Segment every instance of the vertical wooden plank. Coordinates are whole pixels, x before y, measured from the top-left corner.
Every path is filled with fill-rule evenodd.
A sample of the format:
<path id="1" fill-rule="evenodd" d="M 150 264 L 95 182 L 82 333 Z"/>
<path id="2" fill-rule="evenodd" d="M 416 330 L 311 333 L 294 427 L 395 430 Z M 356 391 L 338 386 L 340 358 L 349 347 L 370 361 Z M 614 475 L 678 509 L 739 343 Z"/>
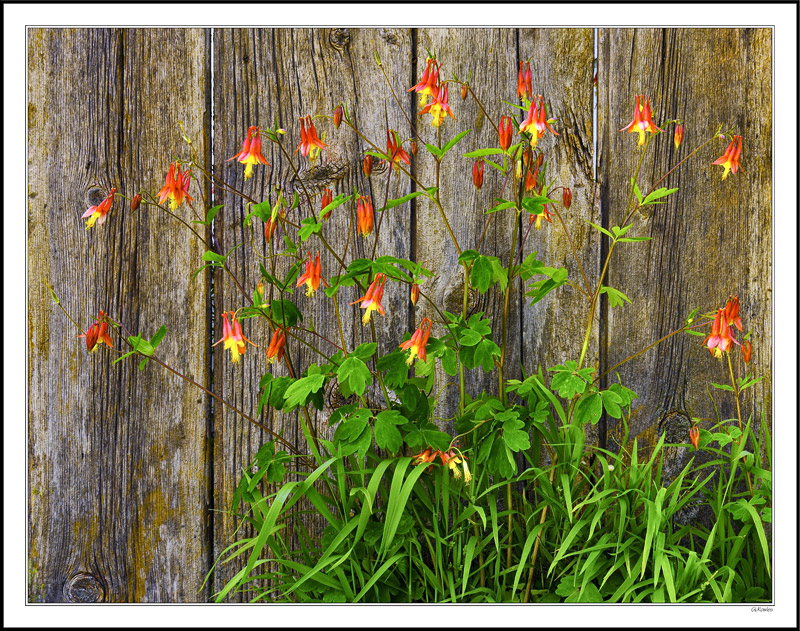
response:
<path id="1" fill-rule="evenodd" d="M 338 103 L 347 102 L 361 132 L 384 150 L 387 128 L 395 128 L 404 140 L 411 133 L 388 93 L 373 54 L 378 53 L 394 89 L 402 91 L 410 79 L 410 32 L 406 29 L 221 29 L 215 31 L 215 171 L 259 203 L 278 185 L 290 201 L 297 190 L 301 199 L 300 207 L 286 217 L 296 224 L 311 214 L 304 188 L 310 193 L 315 214 L 319 215 L 322 189 L 348 194 L 356 187 L 363 194 L 371 195 L 375 209 L 383 205 L 387 177 L 378 164 L 370 181 L 364 177 L 361 164 L 364 150 L 372 148 L 344 125 L 335 130 L 331 120 L 316 116 L 331 116 Z M 262 347 L 249 350 L 241 365 L 235 366 L 221 352 L 215 355 L 217 391 L 243 410 L 255 414 L 261 377 L 267 372 L 280 376 L 288 374 L 285 363 L 269 365 L 264 355 L 271 334 L 266 322 L 255 319 L 244 322 L 245 334 Z M 215 504 L 222 510 L 228 510 L 242 467 L 247 466 L 269 435 L 219 407 L 216 415 Z M 273 126 L 274 120 L 288 132 L 282 139 L 290 155 L 299 143 L 299 117 L 313 115 L 317 129 L 327 145 L 313 169 L 299 153 L 291 159 L 299 171 L 299 179 L 283 153 L 266 139 L 262 148 L 270 167 L 258 167 L 252 180 L 244 181 L 241 164 L 224 161 L 238 151 L 249 125 Z M 232 271 L 249 293 L 260 278 L 258 261 L 271 269 L 264 237 L 262 222 L 255 220 L 255 250 L 242 224 L 245 205 L 241 198 L 220 192 L 219 203 L 225 203 L 215 230 L 227 249 L 246 242 L 230 259 Z M 285 296 L 298 304 L 306 318 L 301 326 L 317 332 L 293 330 L 326 354 L 333 354 L 342 343 L 333 305 L 321 290 L 313 297 L 306 297 L 300 287 Z M 397 332 L 408 328 L 407 287 L 390 283 L 383 298 L 387 317 L 375 319 L 380 354 L 398 343 Z M 382 225 L 378 253 L 408 257 L 411 251 L 408 230 L 410 209 L 406 206 L 392 209 Z M 362 295 L 354 288 L 344 288 L 338 295 L 344 338 L 349 349 L 373 339 L 369 327 L 362 328 L 358 306 L 346 305 Z M 343 254 L 355 203 L 336 208 L 321 233 L 339 254 Z M 305 445 L 297 413 L 285 414 L 265 408 L 260 420 L 297 446 Z M 230 280 L 219 275 L 215 286 L 217 312 L 236 309 L 249 303 Z M 300 248 L 300 254 L 321 250 L 323 279 L 339 273 L 339 264 L 314 235 Z M 239 522 L 219 512 L 215 525 L 215 552 L 225 548 Z M 324 361 L 294 339 L 287 344 L 294 367 L 301 373 L 312 362 Z M 345 262 L 371 255 L 375 233 L 366 239 L 351 234 Z M 317 411 L 310 407 L 312 423 L 319 435 L 330 439 L 332 432 L 325 422 L 331 410 Z M 215 574 L 215 589 L 221 588 L 239 568 L 222 566 Z M 390 199 L 409 192 L 408 183 L 394 176 L 390 184 Z M 283 278 L 292 262 L 282 257 L 276 262 L 277 275 Z M 319 524 L 307 524 L 313 535 L 320 536 Z M 289 226 L 290 237 L 299 243 L 298 230 Z M 282 238 L 275 236 L 276 252 L 283 248 Z M 329 392 L 325 399 L 336 401 L 336 392 Z"/>
<path id="2" fill-rule="evenodd" d="M 483 188 L 477 192 L 472 181 L 473 160 L 462 157 L 464 153 L 481 148 L 499 146 L 496 124 L 508 108 L 499 99 L 512 99 L 516 88 L 516 31 L 509 29 L 419 29 L 417 41 L 417 82 L 426 68 L 426 50 L 434 52 L 441 65 L 440 79 L 455 77 L 464 82 L 472 70 L 471 82 L 491 122 L 471 96 L 462 102 L 459 84 L 451 84 L 449 102 L 457 122 L 448 117 L 440 128 L 442 146 L 461 131 L 472 130 L 444 159 L 441 165 L 438 183 L 443 208 L 459 246 L 463 250 L 476 248 L 487 221 L 491 219 L 480 249 L 481 254 L 496 256 L 506 265 L 509 257 L 514 216 L 504 212 L 486 216 L 485 211 L 495 205 L 495 198 L 511 195 L 508 190 L 502 195 L 503 181 L 498 171 L 485 165 Z M 461 314 L 464 291 L 464 270 L 457 262 L 459 254 L 444 224 L 438 207 L 429 201 L 418 202 L 415 240 L 418 263 L 436 272 L 437 276 L 424 284 L 423 289 L 440 308 L 457 314 Z M 497 286 L 484 295 L 472 290 L 468 299 L 468 314 L 480 312 L 491 318 L 494 342 L 501 346 L 504 295 Z M 509 305 L 509 328 L 506 363 L 506 378 L 518 377 L 520 356 L 519 293 L 513 291 Z M 494 393 L 498 392 L 497 375 L 478 368 L 465 373 L 466 390 L 474 397 L 484 390 Z M 416 176 L 427 187 L 437 185 L 435 161 L 421 144 Z M 458 389 L 450 386 L 439 395 L 436 416 L 446 418 L 455 414 L 458 401 Z M 431 115 L 418 116 L 419 109 L 415 103 L 418 132 L 424 142 L 437 145 L 437 129 L 431 125 Z M 426 315 L 438 323 L 441 319 L 433 308 L 421 300 L 416 316 L 417 324 Z M 437 367 L 436 391 L 449 381 L 458 384 L 458 377 L 450 377 Z M 433 335 L 444 336 L 444 328 L 438 324 L 433 331 Z M 441 429 L 453 431 L 452 422 Z"/>
<path id="3" fill-rule="evenodd" d="M 593 53 L 594 34 L 592 29 L 520 29 L 520 60 L 530 60 L 533 94 L 542 94 L 549 109 L 549 117 L 558 119 L 552 126 L 561 136 L 557 138 L 548 133 L 538 142 L 548 162 L 547 183 L 554 182 L 553 190 L 558 186 L 570 187 L 572 194 L 572 206 L 566 211 L 558 207 L 577 253 L 576 257 L 559 219 L 554 215 L 552 224 L 543 223 L 542 230 L 531 230 L 526 242 L 523 257 L 534 251 L 547 267 L 567 267 L 572 281 L 587 292 L 581 268 L 593 290 L 600 271 L 600 239 L 585 221 L 599 222 L 599 198 L 594 192 L 593 175 Z M 522 335 L 520 339 L 523 365 L 527 374 L 537 371 L 540 366 L 547 375 L 547 369 L 566 360 L 577 360 L 587 328 L 590 302 L 585 294 L 569 286 L 562 286 L 536 304 L 531 304 L 531 297 L 523 297 Z M 586 359 L 586 366 L 598 362 L 597 334 L 599 317 L 593 322 L 592 339 Z M 561 200 L 561 190 L 552 193 L 554 199 Z"/>
<path id="4" fill-rule="evenodd" d="M 206 282 L 188 279 L 202 252 L 177 223 L 143 206 L 134 214 L 120 194 L 130 197 L 138 190 L 159 191 L 172 155 L 186 155 L 177 124 L 182 119 L 201 152 L 206 151 L 207 37 L 203 30 L 30 29 L 28 38 L 29 228 L 28 267 L 30 351 L 29 470 L 29 600 L 37 602 L 187 602 L 205 598 L 198 591 L 208 564 L 207 532 L 207 404 L 204 396 L 151 361 L 141 373 L 132 359 L 110 366 L 117 353 L 104 349 L 90 356 L 70 321 L 53 304 L 43 281 L 48 280 L 71 315 L 85 329 L 101 309 L 136 333 L 152 336 L 162 323 L 171 327 L 157 355 L 201 383 L 206 380 L 207 351 Z M 112 186 L 119 194 L 106 224 L 87 231 L 80 217 L 88 206 L 97 203 Z M 115 350 L 125 347 L 115 335 Z"/>
<path id="5" fill-rule="evenodd" d="M 766 378 L 745 396 L 743 414 L 760 420 L 762 405 L 768 416 L 771 403 L 771 217 L 771 31 L 767 29 L 601 29 L 600 34 L 599 88 L 600 166 L 604 211 L 611 226 L 622 221 L 631 177 L 640 155 L 636 148 L 636 137 L 616 131 L 631 121 L 637 93 L 649 95 L 656 124 L 667 119 L 683 119 L 686 131 L 683 146 L 676 150 L 670 132 L 652 141 L 638 179 L 643 192 L 714 132 L 719 123 L 743 136 L 742 171 L 722 181 L 722 167 L 710 164 L 724 153 L 729 141 L 716 139 L 660 185 L 681 189 L 666 202 L 636 217 L 630 235 L 653 237 L 646 244 L 620 244 L 605 284 L 624 290 L 634 304 L 607 310 L 607 368 L 680 326 L 695 306 L 708 313 L 724 305 L 729 294 L 739 294 L 745 330 L 753 329 L 754 360 L 750 370 Z M 660 418 L 673 409 L 703 419 L 701 427 L 710 427 L 715 411 L 707 390 L 711 390 L 723 420 L 737 416 L 732 395 L 711 389 L 709 382 L 729 383 L 727 362 L 714 359 L 701 344 L 703 337 L 675 336 L 618 370 L 624 384 L 638 392 L 630 433 L 652 444 Z M 734 371 L 745 369 L 737 349 L 733 356 Z"/>

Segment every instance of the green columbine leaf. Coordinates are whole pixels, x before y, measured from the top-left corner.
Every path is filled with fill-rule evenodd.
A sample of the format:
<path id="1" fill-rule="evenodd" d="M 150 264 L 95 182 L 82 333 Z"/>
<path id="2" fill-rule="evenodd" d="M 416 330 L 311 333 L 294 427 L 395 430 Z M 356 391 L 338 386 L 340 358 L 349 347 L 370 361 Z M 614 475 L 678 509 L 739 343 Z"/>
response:
<path id="1" fill-rule="evenodd" d="M 600 419 L 602 412 L 602 397 L 596 392 L 591 392 L 583 395 L 579 400 L 575 409 L 575 417 L 576 421 L 580 426 L 590 422 L 595 425 Z"/>
<path id="2" fill-rule="evenodd" d="M 623 306 L 625 302 L 631 303 L 631 301 L 625 294 L 620 291 L 610 287 L 602 286 L 600 293 L 603 294 L 603 293 L 607 294 L 609 302 L 609 307 Z"/>
<path id="3" fill-rule="evenodd" d="M 500 148 L 483 148 L 485 149 L 480 149 L 463 154 L 463 157 L 468 158 L 478 158 L 490 155 L 502 154 L 505 152 Z"/>
<path id="4" fill-rule="evenodd" d="M 270 305 L 271 316 L 274 321 L 282 327 L 291 327 L 295 326 L 298 320 L 303 321 L 302 313 L 291 300 L 285 299 L 283 300 L 273 300 Z"/>
<path id="5" fill-rule="evenodd" d="M 645 205 L 655 203 L 655 200 L 665 197 L 674 193 L 680 189 L 676 188 L 668 189 L 663 187 L 651 192 L 642 202 L 640 191 L 636 198 L 640 200 L 640 205 Z"/>
<path id="6" fill-rule="evenodd" d="M 396 426 L 405 424 L 409 421 L 396 410 L 382 411 L 376 416 L 374 432 L 377 446 L 381 449 L 386 449 L 393 452 L 399 451 L 402 446 L 403 442 L 402 436 Z"/>
<path id="7" fill-rule="evenodd" d="M 367 385 L 372 383 L 372 376 L 364 361 L 353 355 L 351 355 L 341 363 L 337 371 L 337 377 L 339 381 L 342 393 L 346 397 L 353 393 L 362 396 Z"/>
<path id="8" fill-rule="evenodd" d="M 301 239 L 301 243 L 309 238 L 311 234 L 318 233 L 322 230 L 323 224 L 317 221 L 312 217 L 307 217 L 301 220 L 301 227 L 299 231 L 299 235 Z"/>
<path id="9" fill-rule="evenodd" d="M 453 147 L 465 136 L 472 130 L 468 129 L 461 132 L 445 144 L 441 151 L 441 156 L 443 156 Z"/>
<path id="10" fill-rule="evenodd" d="M 416 191 L 411 193 L 400 198 L 388 200 L 385 206 L 376 210 L 379 212 L 390 209 L 403 204 L 421 195 L 427 195 L 426 191 Z"/>
<path id="11" fill-rule="evenodd" d="M 378 359 L 377 366 L 378 370 L 384 372 L 384 382 L 389 388 L 396 389 L 401 388 L 405 383 L 408 377 L 409 365 L 405 362 L 409 353 L 402 351 L 395 351 L 384 356 Z"/>
<path id="12" fill-rule="evenodd" d="M 473 263 L 470 279 L 471 284 L 475 287 L 482 293 L 486 293 L 493 283 L 494 271 L 491 261 L 486 256 L 480 255 Z"/>
<path id="13" fill-rule="evenodd" d="M 299 405 L 304 405 L 311 394 L 318 391 L 322 388 L 325 379 L 324 375 L 316 374 L 295 380 L 285 391 L 285 401 L 283 407 L 284 411 L 290 411 Z"/>

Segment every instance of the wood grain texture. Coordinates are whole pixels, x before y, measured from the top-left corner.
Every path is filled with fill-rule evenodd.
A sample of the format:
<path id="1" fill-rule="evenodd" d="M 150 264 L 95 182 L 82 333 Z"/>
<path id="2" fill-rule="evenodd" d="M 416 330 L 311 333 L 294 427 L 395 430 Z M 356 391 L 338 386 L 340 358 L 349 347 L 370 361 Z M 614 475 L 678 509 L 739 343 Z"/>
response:
<path id="1" fill-rule="evenodd" d="M 203 251 L 187 238 L 182 226 L 143 206 L 134 214 L 120 194 L 130 197 L 138 190 L 159 190 L 171 155 L 184 152 L 177 122 L 182 119 L 203 151 L 207 89 L 207 34 L 198 30 L 30 29 L 28 43 L 29 91 L 29 215 L 28 266 L 30 351 L 29 394 L 29 600 L 35 602 L 170 602 L 195 600 L 208 561 L 207 510 L 207 404 L 203 396 L 152 362 L 141 373 L 132 359 L 110 366 L 116 354 L 105 349 L 91 356 L 71 323 L 53 304 L 43 281 L 47 278 L 67 310 L 85 329 L 101 309 L 135 333 L 152 336 L 162 323 L 171 328 L 157 354 L 202 384 L 207 374 L 206 283 L 188 277 Z M 112 186 L 119 194 L 106 224 L 87 231 L 80 217 L 87 207 L 98 202 Z M 162 98 L 166 90 L 181 99 Z M 115 349 L 124 346 L 115 336 Z"/>
<path id="2" fill-rule="evenodd" d="M 399 98 L 406 100 L 404 88 L 411 79 L 410 31 L 399 29 L 329 29 L 215 30 L 216 59 L 215 74 L 215 167 L 229 182 L 260 202 L 278 185 L 290 201 L 297 190 L 302 204 L 287 217 L 296 224 L 312 215 L 308 199 L 318 217 L 322 189 L 348 194 L 357 188 L 362 195 L 370 195 L 376 209 L 384 204 L 387 172 L 378 165 L 368 181 L 362 168 L 363 151 L 374 148 L 343 124 L 337 131 L 329 118 L 340 103 L 347 103 L 359 131 L 382 151 L 386 145 L 386 129 L 396 129 L 403 140 L 411 135 L 407 123 L 391 98 L 374 56 L 376 51 Z M 215 503 L 223 510 L 228 509 L 241 472 L 269 436 L 226 411 L 219 411 L 216 418 Z M 288 133 L 282 138 L 287 152 L 292 155 L 299 141 L 299 117 L 313 115 L 317 130 L 327 144 L 313 168 L 299 153 L 290 160 L 266 140 L 264 155 L 272 166 L 257 168 L 253 179 L 244 183 L 241 164 L 224 161 L 237 151 L 248 125 L 271 126 L 276 118 Z M 288 374 L 286 364 L 267 365 L 264 353 L 270 334 L 265 321 L 250 320 L 244 333 L 261 345 L 237 367 L 218 352 L 216 388 L 241 409 L 255 413 L 259 380 L 266 371 L 278 376 Z M 228 249 L 241 242 L 247 243 L 231 259 L 231 270 L 250 293 L 260 277 L 249 235 L 243 230 L 244 202 L 228 193 L 216 232 Z M 296 302 L 304 314 L 303 327 L 317 332 L 294 331 L 325 354 L 333 354 L 342 341 L 332 302 L 321 290 L 312 297 L 305 296 L 302 286 L 284 296 Z M 383 299 L 387 317 L 374 316 L 380 354 L 390 351 L 408 325 L 408 288 L 389 282 Z M 408 232 L 410 209 L 407 205 L 389 210 L 380 231 L 378 253 L 409 257 L 412 248 Z M 373 339 L 370 326 L 362 327 L 360 308 L 346 305 L 361 296 L 357 287 L 344 287 L 338 295 L 343 334 L 348 350 Z M 341 258 L 355 214 L 354 202 L 335 209 L 322 234 Z M 305 445 L 297 412 L 290 414 L 265 409 L 261 420 L 295 445 Z M 220 275 L 216 287 L 217 313 L 249 304 L 235 286 Z M 321 250 L 323 279 L 339 273 L 340 263 L 313 235 L 299 250 L 302 256 Z M 287 344 L 292 362 L 299 375 L 311 363 L 325 361 L 295 339 Z M 353 226 L 345 262 L 371 255 L 375 236 L 357 237 Z M 217 551 L 225 546 L 238 521 L 219 512 L 215 527 Z M 332 410 L 317 411 L 309 405 L 312 423 L 319 436 L 333 437 L 326 420 Z M 395 176 L 390 183 L 389 198 L 399 197 L 410 191 L 408 182 Z M 238 568 L 220 567 L 215 575 L 215 588 L 222 587 Z M 256 220 L 256 249 L 262 257 L 268 253 L 260 220 Z M 276 262 L 277 275 L 283 279 L 292 261 L 281 259 Z M 366 398 L 384 404 L 375 387 Z M 308 523 L 312 535 L 320 536 L 319 524 Z M 288 227 L 292 239 L 300 243 L 296 228 Z M 334 392 L 328 392 L 327 400 L 337 400 Z M 284 246 L 276 239 L 276 250 Z"/>
<path id="3" fill-rule="evenodd" d="M 721 181 L 722 167 L 711 165 L 728 147 L 728 140 L 715 140 L 660 185 L 681 189 L 668 202 L 636 216 L 631 235 L 653 237 L 646 244 L 620 244 L 604 284 L 624 290 L 634 304 L 607 310 L 606 349 L 608 367 L 681 326 L 693 307 L 709 313 L 724 305 L 729 294 L 739 294 L 744 327 L 753 329 L 754 358 L 751 370 L 766 379 L 744 397 L 743 415 L 760 419 L 762 406 L 769 418 L 771 379 L 771 181 L 771 34 L 769 29 L 659 29 L 599 30 L 599 162 L 604 218 L 612 226 L 622 221 L 631 177 L 639 157 L 634 136 L 616 131 L 631 121 L 637 93 L 650 96 L 655 122 L 682 118 L 686 130 L 683 144 L 677 152 L 672 141 L 673 126 L 651 143 L 641 170 L 640 187 L 645 194 L 661 176 L 713 134 L 719 123 L 743 136 L 742 163 L 744 170 Z M 701 344 L 702 338 L 680 334 L 619 369 L 621 380 L 640 395 L 634 410 L 631 435 L 643 434 L 644 443 L 652 443 L 659 419 L 671 409 L 683 410 L 709 428 L 715 411 L 707 390 L 710 382 L 729 383 L 727 363 L 713 358 Z M 711 390 L 722 419 L 736 417 L 734 398 L 728 393 Z M 733 370 L 745 368 L 736 349 Z"/>

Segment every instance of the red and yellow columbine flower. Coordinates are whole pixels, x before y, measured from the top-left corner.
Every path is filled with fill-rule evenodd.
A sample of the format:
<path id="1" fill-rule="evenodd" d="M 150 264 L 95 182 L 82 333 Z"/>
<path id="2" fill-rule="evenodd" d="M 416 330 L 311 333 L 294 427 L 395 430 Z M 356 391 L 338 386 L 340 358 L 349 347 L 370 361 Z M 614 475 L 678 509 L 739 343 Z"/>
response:
<path id="1" fill-rule="evenodd" d="M 316 261 L 312 261 L 312 256 L 310 252 L 308 253 L 309 259 L 306 265 L 305 273 L 298 279 L 296 286 L 298 287 L 303 284 L 306 284 L 306 296 L 312 296 L 319 287 L 321 281 L 328 288 L 328 284 L 321 278 L 321 272 L 320 251 L 317 252 Z"/>
<path id="2" fill-rule="evenodd" d="M 377 310 L 380 315 L 384 316 L 384 308 L 381 302 L 383 296 L 386 278 L 384 273 L 377 273 L 372 283 L 367 290 L 364 296 L 349 304 L 352 305 L 357 303 L 361 303 L 361 308 L 366 310 L 362 318 L 362 322 L 365 326 L 369 321 L 372 312 Z"/>
<path id="3" fill-rule="evenodd" d="M 684 128 L 682 124 L 677 124 L 675 128 L 674 135 L 674 140 L 675 148 L 678 149 L 682 143 L 684 136 Z"/>
<path id="4" fill-rule="evenodd" d="M 317 155 L 321 149 L 328 146 L 320 140 L 313 122 L 310 115 L 305 117 L 300 117 L 301 131 L 301 141 L 295 151 L 295 155 L 299 149 L 303 157 L 308 157 L 312 162 L 316 159 Z"/>
<path id="5" fill-rule="evenodd" d="M 725 309 L 718 309 L 716 317 L 712 326 L 711 332 L 703 342 L 714 356 L 718 358 L 722 357 L 724 352 L 728 352 L 732 346 L 732 343 L 739 344 L 733 337 L 725 315 Z"/>
<path id="6" fill-rule="evenodd" d="M 188 170 L 182 175 L 180 165 L 177 161 L 171 164 L 166 177 L 165 185 L 159 192 L 158 203 L 162 204 L 169 198 L 169 206 L 171 210 L 176 210 L 183 202 L 185 198 L 190 206 L 193 201 L 188 192 L 191 181 L 191 172 Z"/>
<path id="7" fill-rule="evenodd" d="M 546 117 L 545 108 L 542 95 L 536 95 L 530 104 L 527 117 L 524 122 L 520 125 L 520 132 L 528 131 L 531 135 L 530 143 L 532 147 L 536 147 L 538 139 L 542 137 L 546 129 L 550 131 L 556 136 L 560 135 L 551 128 Z"/>
<path id="8" fill-rule="evenodd" d="M 689 433 L 690 440 L 695 450 L 699 450 L 699 440 L 700 434 L 698 426 L 691 426 Z"/>
<path id="9" fill-rule="evenodd" d="M 85 213 L 80 218 L 88 218 L 86 225 L 87 230 L 94 226 L 96 221 L 98 226 L 102 225 L 108 213 L 112 208 L 114 197 L 116 192 L 116 188 L 112 188 L 107 196 L 97 205 L 89 207 Z"/>
<path id="10" fill-rule="evenodd" d="M 532 76 L 529 62 L 520 61 L 519 73 L 518 74 L 517 96 L 520 98 L 527 98 L 532 95 Z M 523 68 L 523 63 L 526 66 Z"/>
<path id="11" fill-rule="evenodd" d="M 270 364 L 276 361 L 280 362 L 284 354 L 284 350 L 286 342 L 286 336 L 284 330 L 280 328 L 277 328 L 273 335 L 267 350 L 267 359 Z"/>
<path id="12" fill-rule="evenodd" d="M 78 336 L 86 339 L 87 349 L 89 353 L 94 353 L 98 350 L 101 343 L 105 343 L 109 347 L 113 348 L 113 344 L 108 332 L 108 324 L 105 318 L 104 312 L 100 310 L 96 320 L 89 328 L 86 333 Z"/>
<path id="13" fill-rule="evenodd" d="M 510 147 L 513 133 L 513 127 L 511 117 L 507 116 L 501 116 L 498 134 L 499 132 L 499 143 L 501 148 L 505 151 Z"/>
<path id="14" fill-rule="evenodd" d="M 243 335 L 240 323 L 236 317 L 236 313 L 231 310 L 230 314 L 232 322 L 229 322 L 227 312 L 222 313 L 223 321 L 223 337 L 212 345 L 215 346 L 221 342 L 224 342 L 224 350 L 231 350 L 231 360 L 235 363 L 239 363 L 241 355 L 245 353 L 246 347 L 245 342 L 258 346 Z"/>
<path id="15" fill-rule="evenodd" d="M 226 161 L 236 159 L 241 163 L 246 165 L 244 176 L 245 180 L 253 176 L 253 166 L 256 164 L 269 165 L 266 159 L 261 152 L 261 145 L 260 128 L 256 126 L 251 126 L 248 130 L 247 135 L 242 144 L 242 150 Z"/>
<path id="16" fill-rule="evenodd" d="M 535 215 L 531 214 L 529 217 L 529 225 L 535 221 L 535 225 L 534 226 L 537 230 L 541 229 L 543 219 L 552 224 L 552 214 L 548 211 L 547 204 L 543 204 L 543 212 Z"/>
<path id="17" fill-rule="evenodd" d="M 426 105 L 420 113 L 422 115 L 430 113 L 432 117 L 431 125 L 438 127 L 443 123 L 447 114 L 457 121 L 449 107 L 449 88 L 448 84 L 444 84 L 434 96 L 433 100 L 430 104 Z"/>
<path id="18" fill-rule="evenodd" d="M 484 162 L 481 160 L 476 160 L 473 166 L 472 175 L 474 185 L 477 189 L 481 189 L 483 184 L 484 174 Z"/>
<path id="19" fill-rule="evenodd" d="M 716 165 L 722 165 L 724 168 L 722 179 L 724 180 L 731 171 L 734 175 L 740 167 L 739 161 L 742 147 L 742 136 L 734 136 L 732 141 L 722 156 L 711 164 Z"/>
<path id="20" fill-rule="evenodd" d="M 386 155 L 390 156 L 392 162 L 392 166 L 397 170 L 399 170 L 399 162 L 402 160 L 405 164 L 410 165 L 410 159 L 408 155 L 397 140 L 396 133 L 392 130 L 387 130 L 387 144 Z"/>
<path id="21" fill-rule="evenodd" d="M 410 294 L 410 298 L 412 305 L 416 306 L 419 298 L 420 292 L 420 286 L 416 283 L 412 283 Z"/>
<path id="22" fill-rule="evenodd" d="M 332 210 L 328 211 L 327 213 L 323 213 L 324 209 L 333 202 L 333 194 L 331 189 L 324 189 L 321 200 L 321 208 L 322 218 L 327 221 L 330 217 Z"/>
<path id="23" fill-rule="evenodd" d="M 374 213 L 372 203 L 369 196 L 360 196 L 357 203 L 357 209 L 356 209 L 358 221 L 358 233 L 365 237 L 372 233 L 374 226 Z"/>
<path id="24" fill-rule="evenodd" d="M 639 132 L 638 146 L 642 146 L 645 141 L 645 132 L 649 132 L 654 134 L 665 131 L 656 126 L 652 120 L 652 115 L 648 97 L 640 94 L 637 98 L 637 103 L 632 122 L 618 131 L 628 130 L 628 133 Z"/>
<path id="25" fill-rule="evenodd" d="M 407 365 L 411 365 L 417 355 L 422 361 L 426 361 L 426 345 L 429 337 L 432 324 L 432 319 L 425 317 L 418 329 L 413 333 L 411 338 L 399 346 L 402 350 L 410 350 L 410 354 L 406 361 Z"/>
<path id="26" fill-rule="evenodd" d="M 419 95 L 419 105 L 423 107 L 429 97 L 434 98 L 438 95 L 439 88 L 438 83 L 439 70 L 437 66 L 437 62 L 432 58 L 428 58 L 426 69 L 422 77 L 418 83 L 406 91 L 416 91 Z"/>

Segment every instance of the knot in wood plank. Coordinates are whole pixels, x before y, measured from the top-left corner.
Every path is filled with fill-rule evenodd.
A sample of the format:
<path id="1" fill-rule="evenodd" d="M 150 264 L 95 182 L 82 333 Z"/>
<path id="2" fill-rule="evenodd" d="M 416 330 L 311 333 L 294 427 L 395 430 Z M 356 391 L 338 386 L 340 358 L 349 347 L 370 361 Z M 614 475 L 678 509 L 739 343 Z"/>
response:
<path id="1" fill-rule="evenodd" d="M 100 579 L 88 573 L 82 572 L 78 572 L 67 580 L 63 587 L 63 595 L 66 602 L 79 603 L 92 603 L 105 601 L 105 591 L 104 582 Z"/>
<path id="2" fill-rule="evenodd" d="M 341 51 L 350 44 L 350 33 L 348 29 L 337 28 L 331 30 L 329 37 L 329 41 L 332 47 Z"/>

